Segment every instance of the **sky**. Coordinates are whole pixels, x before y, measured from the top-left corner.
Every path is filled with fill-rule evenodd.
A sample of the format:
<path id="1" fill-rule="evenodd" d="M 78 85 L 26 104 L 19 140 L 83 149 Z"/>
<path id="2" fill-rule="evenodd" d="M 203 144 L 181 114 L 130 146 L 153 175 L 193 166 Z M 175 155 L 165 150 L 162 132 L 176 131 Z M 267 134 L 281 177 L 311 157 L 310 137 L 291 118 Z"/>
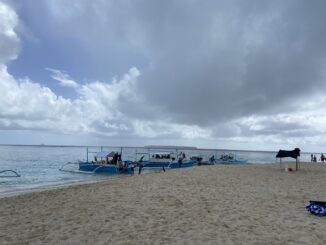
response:
<path id="1" fill-rule="evenodd" d="M 326 148 L 326 44 L 326 2 L 322 0 L 290 0 L 286 1 L 236 0 L 169 0 L 163 1 L 141 0 L 24 0 L 0 0 L 0 144 L 104 145 L 119 146 L 174 145 L 216 149 L 267 150 L 291 149 L 298 147 L 305 151 L 325 152 Z"/>

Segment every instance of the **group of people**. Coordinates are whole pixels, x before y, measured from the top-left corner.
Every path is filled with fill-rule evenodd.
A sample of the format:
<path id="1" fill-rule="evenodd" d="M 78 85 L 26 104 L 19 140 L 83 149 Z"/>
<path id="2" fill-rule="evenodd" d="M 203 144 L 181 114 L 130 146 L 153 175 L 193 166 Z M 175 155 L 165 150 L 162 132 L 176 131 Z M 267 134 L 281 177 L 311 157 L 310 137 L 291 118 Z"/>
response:
<path id="1" fill-rule="evenodd" d="M 229 160 L 234 160 L 234 155 L 232 153 L 226 154 L 223 152 L 223 154 L 221 154 L 220 160 L 226 161 Z"/>
<path id="2" fill-rule="evenodd" d="M 116 152 L 113 156 L 113 157 L 108 156 L 110 155 L 109 153 L 106 157 L 105 155 L 105 160 L 102 159 L 102 156 L 101 159 L 100 161 L 96 155 L 94 157 L 94 162 L 98 164 L 112 164 L 117 165 L 121 160 L 121 154 L 120 154 Z"/>
<path id="3" fill-rule="evenodd" d="M 172 159 L 174 162 L 175 158 L 176 157 L 174 157 L 169 154 L 154 154 L 153 153 L 152 158 L 157 159 Z"/>
<path id="4" fill-rule="evenodd" d="M 309 155 L 311 156 L 311 162 L 317 162 L 317 156 L 314 154 Z M 322 153 L 319 160 L 322 162 L 325 162 L 326 160 L 326 156 Z"/>

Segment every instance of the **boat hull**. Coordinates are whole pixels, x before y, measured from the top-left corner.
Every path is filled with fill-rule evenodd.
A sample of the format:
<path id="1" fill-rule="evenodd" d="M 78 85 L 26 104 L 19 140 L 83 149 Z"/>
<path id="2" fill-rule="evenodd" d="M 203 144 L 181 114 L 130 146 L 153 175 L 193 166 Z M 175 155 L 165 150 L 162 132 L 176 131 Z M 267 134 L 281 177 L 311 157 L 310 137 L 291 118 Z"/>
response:
<path id="1" fill-rule="evenodd" d="M 130 166 L 123 168 L 119 168 L 118 166 L 114 165 L 105 165 L 97 164 L 86 162 L 82 162 L 80 163 L 79 164 L 79 171 L 90 172 L 96 173 L 115 174 L 131 174 L 134 172 L 132 168 Z"/>
<path id="2" fill-rule="evenodd" d="M 148 168 L 172 168 L 170 169 L 179 168 L 184 168 L 193 167 L 195 162 L 196 161 L 190 161 L 182 162 L 181 164 L 177 162 L 158 162 L 146 161 L 142 163 L 141 163 L 143 167 Z"/>
<path id="3" fill-rule="evenodd" d="M 217 160 L 216 159 L 215 164 L 244 164 L 248 162 L 245 160 Z"/>
<path id="4" fill-rule="evenodd" d="M 201 163 L 197 162 L 196 165 L 200 166 L 209 165 L 214 165 L 214 163 L 203 161 L 205 162 L 199 162 Z"/>

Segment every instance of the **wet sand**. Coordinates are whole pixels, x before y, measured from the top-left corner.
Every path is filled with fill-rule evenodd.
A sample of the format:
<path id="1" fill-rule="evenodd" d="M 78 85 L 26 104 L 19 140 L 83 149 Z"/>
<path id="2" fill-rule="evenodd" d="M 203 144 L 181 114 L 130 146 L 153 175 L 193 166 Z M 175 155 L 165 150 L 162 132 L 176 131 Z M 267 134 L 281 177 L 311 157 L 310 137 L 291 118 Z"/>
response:
<path id="1" fill-rule="evenodd" d="M 282 172 L 278 164 L 265 165 L 226 165 L 204 166 L 187 169 L 180 169 L 115 179 L 103 182 L 71 186 L 1 198 L 0 203 L 0 244 L 7 244 L 322 244 L 326 244 L 326 217 L 316 217 L 305 210 L 305 205 L 311 200 L 326 201 L 325 183 L 326 179 L 326 164 L 301 164 L 301 169 L 297 172 Z"/>

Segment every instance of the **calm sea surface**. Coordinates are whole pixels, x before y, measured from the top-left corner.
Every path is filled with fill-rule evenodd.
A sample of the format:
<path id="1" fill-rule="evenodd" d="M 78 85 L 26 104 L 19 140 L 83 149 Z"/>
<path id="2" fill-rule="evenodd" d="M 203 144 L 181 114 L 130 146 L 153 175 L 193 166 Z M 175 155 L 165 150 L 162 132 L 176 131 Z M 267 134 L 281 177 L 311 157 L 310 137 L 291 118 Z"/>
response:
<path id="1" fill-rule="evenodd" d="M 0 195 L 11 193 L 26 191 L 36 188 L 40 188 L 65 184 L 80 182 L 96 181 L 106 178 L 114 178 L 114 176 L 104 175 L 82 174 L 78 173 L 64 172 L 59 170 L 62 166 L 70 162 L 74 162 L 87 159 L 87 147 L 64 147 L 42 146 L 0 146 L 0 171 L 10 169 L 18 172 L 22 176 L 17 178 L 11 177 L 0 177 Z M 204 160 L 214 155 L 217 159 L 223 153 L 231 152 L 236 154 L 237 159 L 245 159 L 252 163 L 257 163 L 264 164 L 278 162 L 275 158 L 276 152 L 233 151 L 219 150 L 186 150 L 178 149 L 178 151 L 183 151 L 189 156 L 194 154 L 203 156 Z M 164 151 L 170 151 L 165 149 L 159 149 L 120 147 L 105 147 L 102 150 L 107 152 L 112 151 L 122 151 L 122 156 L 123 160 L 138 160 L 144 153 Z M 310 161 L 310 154 L 306 153 L 301 155 L 301 161 Z M 89 147 L 89 151 L 95 152 L 101 151 L 101 147 Z M 65 169 L 77 169 L 77 165 L 67 165 Z M 88 156 L 91 160 L 93 156 L 91 153 Z M 5 174 L 0 174 L 2 176 Z"/>

